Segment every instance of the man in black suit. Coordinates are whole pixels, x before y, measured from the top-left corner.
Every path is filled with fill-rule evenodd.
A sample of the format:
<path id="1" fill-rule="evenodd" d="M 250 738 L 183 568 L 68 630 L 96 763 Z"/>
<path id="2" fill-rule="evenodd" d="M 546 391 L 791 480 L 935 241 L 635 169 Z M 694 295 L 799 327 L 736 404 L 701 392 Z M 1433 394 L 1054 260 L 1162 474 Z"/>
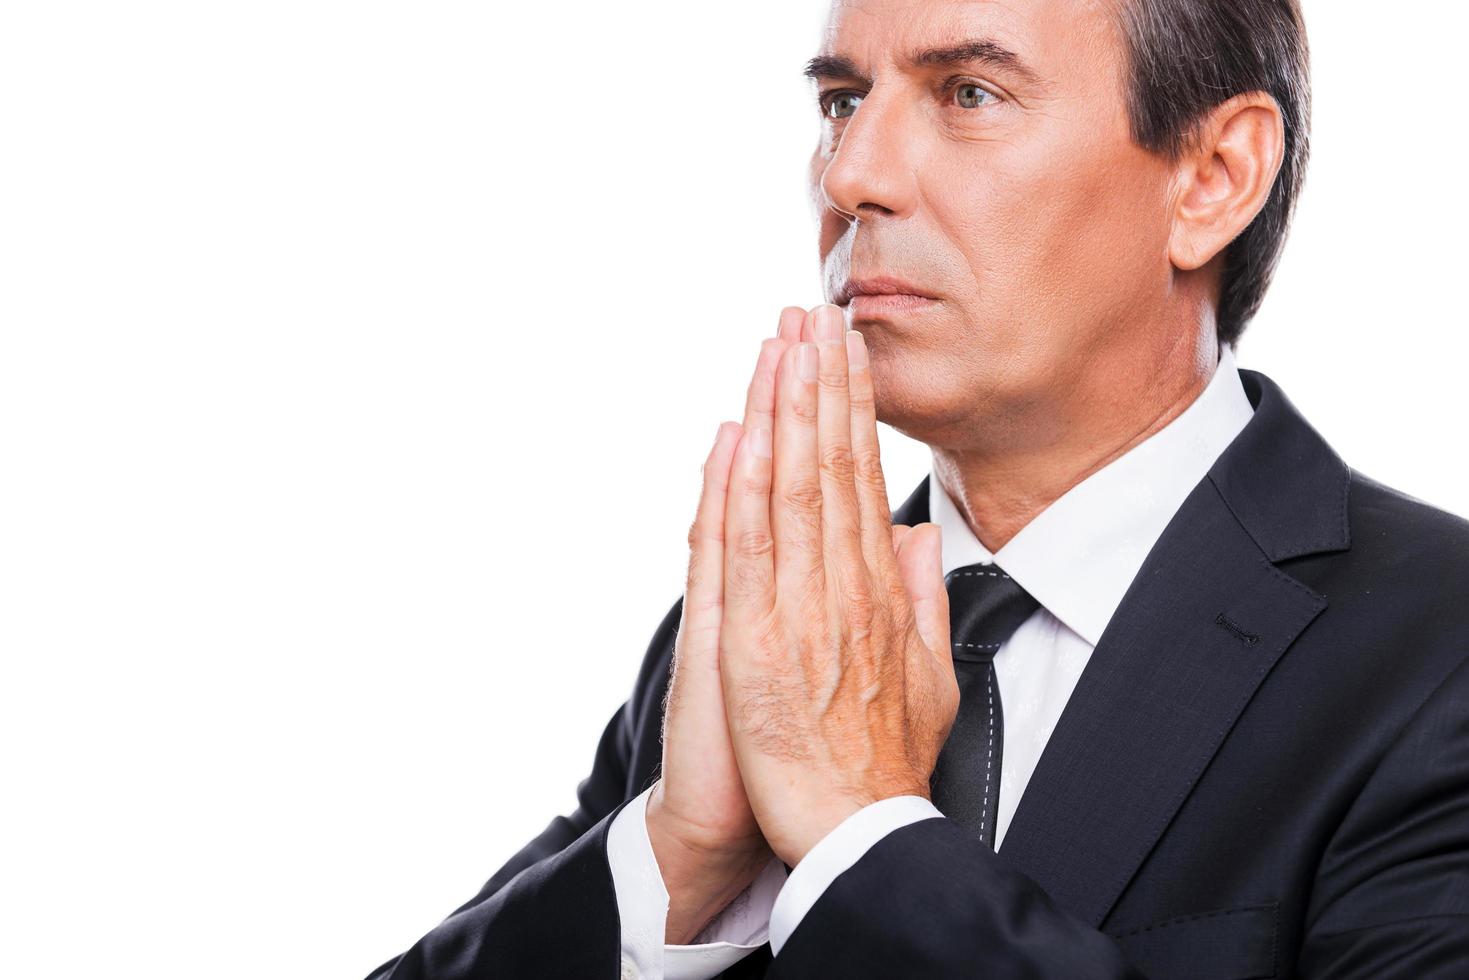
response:
<path id="1" fill-rule="evenodd" d="M 654 632 L 631 696 L 608 722 L 574 814 L 558 818 L 495 873 L 474 898 L 371 976 L 378 978 L 1190 977 L 1469 977 L 1469 526 L 1348 467 L 1262 372 L 1235 369 L 1232 348 L 1268 288 L 1305 168 L 1309 103 L 1304 30 L 1295 0 L 1098 0 L 1092 3 L 863 0 L 835 5 L 821 53 L 808 65 L 825 123 L 811 168 L 830 306 L 787 310 L 756 364 L 742 424 L 723 424 L 706 464 L 685 593 Z M 933 448 L 934 471 L 890 514 L 876 444 L 879 418 Z"/>

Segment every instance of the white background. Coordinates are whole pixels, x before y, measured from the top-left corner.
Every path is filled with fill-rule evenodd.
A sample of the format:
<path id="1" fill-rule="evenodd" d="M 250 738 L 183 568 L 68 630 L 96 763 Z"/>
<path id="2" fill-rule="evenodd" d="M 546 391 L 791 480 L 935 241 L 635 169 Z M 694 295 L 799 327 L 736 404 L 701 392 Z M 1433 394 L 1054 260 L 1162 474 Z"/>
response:
<path id="1" fill-rule="evenodd" d="M 720 419 L 738 418 L 753 357 L 782 305 L 822 302 L 803 172 L 818 124 L 800 68 L 819 43 L 821 2 L 687 3 L 77 2 L 6 4 L 0 34 L 0 728 L 2 738 L 4 974 L 17 977 L 360 977 L 434 926 L 555 815 L 569 812 L 604 723 L 627 695 L 653 629 L 681 591 L 700 465 Z M 1307 1 L 1315 80 L 1314 154 L 1292 239 L 1271 296 L 1239 347 L 1239 365 L 1267 372 L 1353 466 L 1425 500 L 1469 515 L 1463 443 L 1465 354 L 1462 45 L 1469 17 L 1458 5 Z M 885 430 L 885 461 L 895 503 L 927 472 L 926 449 Z"/>

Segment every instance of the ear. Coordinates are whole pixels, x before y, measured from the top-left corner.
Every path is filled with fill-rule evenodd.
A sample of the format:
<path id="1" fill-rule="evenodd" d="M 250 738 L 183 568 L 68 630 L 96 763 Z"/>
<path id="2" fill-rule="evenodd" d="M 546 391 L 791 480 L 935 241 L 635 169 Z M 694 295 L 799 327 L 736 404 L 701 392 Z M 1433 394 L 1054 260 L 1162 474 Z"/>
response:
<path id="1" fill-rule="evenodd" d="M 1243 231 L 1266 204 L 1284 156 L 1284 127 L 1281 109 L 1269 93 L 1254 91 L 1233 96 L 1210 111 L 1200 124 L 1198 134 L 1180 158 L 1175 177 L 1173 226 L 1169 243 L 1170 260 L 1179 270 L 1193 270 L 1205 265 Z"/>

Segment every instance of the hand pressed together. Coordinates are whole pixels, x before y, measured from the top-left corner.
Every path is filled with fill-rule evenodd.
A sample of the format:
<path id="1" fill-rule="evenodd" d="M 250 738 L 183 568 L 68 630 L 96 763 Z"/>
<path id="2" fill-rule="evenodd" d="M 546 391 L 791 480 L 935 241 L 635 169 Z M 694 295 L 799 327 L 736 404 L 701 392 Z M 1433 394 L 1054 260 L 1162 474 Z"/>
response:
<path id="1" fill-rule="evenodd" d="M 749 387 L 743 424 L 723 423 L 706 462 L 697 516 L 689 531 L 690 563 L 663 727 L 663 763 L 646 808 L 649 834 L 670 898 L 666 942 L 683 944 L 755 877 L 773 853 L 792 867 L 838 823 L 870 802 L 899 795 L 929 796 L 929 776 L 958 709 L 959 694 L 949 649 L 949 620 L 937 525 L 892 525 L 880 457 L 870 366 L 862 334 L 845 330 L 841 310 L 826 304 L 811 311 L 785 307 L 777 336 L 765 340 Z"/>
<path id="2" fill-rule="evenodd" d="M 929 776 L 958 709 L 959 694 L 949 647 L 948 599 L 942 572 L 939 528 L 927 523 L 912 529 L 892 526 L 878 440 L 871 373 L 864 337 L 846 329 L 840 309 L 824 304 L 809 315 L 807 340 L 787 346 L 780 356 L 771 426 L 759 415 L 741 432 L 728 479 L 724 527 L 723 613 L 718 642 L 721 684 L 731 744 L 752 813 L 771 849 L 791 866 L 843 819 L 873 801 L 899 795 L 929 796 Z"/>

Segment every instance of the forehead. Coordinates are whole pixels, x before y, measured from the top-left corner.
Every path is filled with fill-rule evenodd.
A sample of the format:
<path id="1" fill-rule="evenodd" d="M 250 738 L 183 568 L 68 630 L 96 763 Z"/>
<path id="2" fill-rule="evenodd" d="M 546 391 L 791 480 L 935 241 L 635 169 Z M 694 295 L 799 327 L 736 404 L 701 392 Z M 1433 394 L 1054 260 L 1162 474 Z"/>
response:
<path id="1" fill-rule="evenodd" d="M 908 70 L 923 51 L 950 47 L 961 41 L 992 42 L 1013 55 L 1043 81 L 1058 81 L 1117 62 L 1120 52 L 1114 0 L 833 0 L 823 32 L 820 54 L 849 60 L 866 76 L 893 69 Z"/>

